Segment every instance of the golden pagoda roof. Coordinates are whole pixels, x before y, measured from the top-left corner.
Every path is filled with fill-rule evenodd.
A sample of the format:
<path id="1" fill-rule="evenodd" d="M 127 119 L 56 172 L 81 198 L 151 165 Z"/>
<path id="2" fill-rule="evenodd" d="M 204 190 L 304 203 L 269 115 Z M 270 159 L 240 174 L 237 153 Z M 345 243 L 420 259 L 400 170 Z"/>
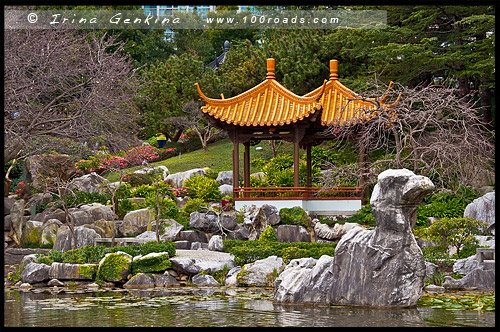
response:
<path id="1" fill-rule="evenodd" d="M 274 79 L 275 59 L 267 59 L 267 75 L 265 81 L 235 97 L 218 99 L 209 98 L 203 94 L 198 83 L 195 84 L 200 96 L 205 102 L 205 106 L 200 107 L 202 111 L 220 121 L 239 126 L 281 126 L 303 120 L 318 111 L 322 110 L 321 117 L 321 126 L 328 126 L 332 125 L 339 126 L 352 125 L 369 119 L 377 114 L 377 110 L 381 107 L 392 108 L 399 100 L 392 104 L 384 104 L 387 93 L 381 98 L 364 98 L 349 89 L 339 82 L 337 72 L 338 64 L 337 60 L 330 60 L 330 80 L 324 81 L 323 85 L 303 96 L 298 96 L 283 86 Z"/>
<path id="2" fill-rule="evenodd" d="M 338 81 L 338 73 L 337 75 L 338 64 L 337 60 L 330 60 L 330 78 L 328 82 L 322 86 L 303 96 L 309 96 L 316 95 L 320 90 L 324 90 L 319 102 L 322 106 L 321 123 L 322 126 L 331 126 L 329 125 L 341 126 L 352 125 L 369 119 L 377 114 L 376 110 L 381 107 L 392 108 L 399 100 L 399 96 L 397 101 L 392 104 L 384 104 L 387 95 L 387 91 L 381 98 L 364 98 L 348 88 Z M 393 82 L 390 82 L 389 89 L 391 88 Z"/>
<path id="3" fill-rule="evenodd" d="M 229 124 L 244 126 L 281 126 L 287 124 L 294 123 L 308 117 L 312 114 L 321 109 L 321 105 L 318 101 L 321 97 L 326 81 L 325 79 L 324 85 L 306 96 L 299 96 L 287 89 L 275 80 L 274 69 L 275 59 L 267 59 L 267 72 L 266 80 L 256 86 L 237 96 L 225 99 L 212 99 L 204 95 L 197 82 L 196 84 L 200 97 L 205 101 L 206 105 L 200 108 L 203 112 L 213 117 Z"/>

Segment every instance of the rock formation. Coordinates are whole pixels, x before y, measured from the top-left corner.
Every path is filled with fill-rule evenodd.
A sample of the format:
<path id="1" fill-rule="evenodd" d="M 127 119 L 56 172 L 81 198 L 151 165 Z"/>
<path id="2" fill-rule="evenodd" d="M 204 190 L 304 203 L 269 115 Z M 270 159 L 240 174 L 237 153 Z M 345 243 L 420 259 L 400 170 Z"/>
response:
<path id="1" fill-rule="evenodd" d="M 411 307 L 416 305 L 423 289 L 426 269 L 422 253 L 412 233 L 412 227 L 416 220 L 416 210 L 422 198 L 434 189 L 434 185 L 427 177 L 418 176 L 407 169 L 383 171 L 378 177 L 378 182 L 373 191 L 370 202 L 377 226 L 372 230 L 365 230 L 356 227 L 345 234 L 337 245 L 334 258 L 323 256 L 317 261 L 297 262 L 291 267 L 286 269 L 276 280 L 274 297 L 276 302 L 317 303 L 340 305 L 352 305 L 382 307 Z"/>

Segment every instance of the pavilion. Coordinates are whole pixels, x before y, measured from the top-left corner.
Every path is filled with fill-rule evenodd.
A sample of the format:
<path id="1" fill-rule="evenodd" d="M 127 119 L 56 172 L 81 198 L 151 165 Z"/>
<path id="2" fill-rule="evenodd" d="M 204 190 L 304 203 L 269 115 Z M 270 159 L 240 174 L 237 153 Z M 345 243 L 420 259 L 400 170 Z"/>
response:
<path id="1" fill-rule="evenodd" d="M 303 96 L 296 95 L 275 80 L 275 60 L 271 58 L 267 61 L 267 75 L 264 81 L 252 88 L 232 98 L 213 99 L 204 95 L 198 83 L 195 84 L 199 94 L 206 104 L 200 108 L 211 124 L 226 131 L 233 144 L 233 198 L 236 208 L 252 204 L 259 206 L 265 203 L 274 205 L 280 208 L 284 207 L 301 206 L 304 210 L 318 214 L 336 212 L 353 213 L 361 208 L 362 201 L 367 195 L 362 192 L 362 187 L 327 188 L 313 188 L 311 174 L 311 147 L 319 144 L 323 141 L 338 138 L 334 131 L 326 130 L 332 126 L 350 129 L 352 139 L 356 139 L 356 125 L 375 116 L 380 107 L 393 108 L 394 104 L 385 104 L 385 95 L 380 99 L 363 98 L 339 82 L 338 77 L 338 60 L 330 60 L 330 76 L 320 87 Z M 284 140 L 294 143 L 294 187 L 264 188 L 250 188 L 250 146 L 258 143 L 262 140 Z M 306 149 L 307 178 L 305 187 L 299 187 L 299 148 Z M 244 186 L 239 187 L 239 143 L 244 145 L 243 178 Z M 367 160 L 367 150 L 359 151 L 359 161 Z"/>

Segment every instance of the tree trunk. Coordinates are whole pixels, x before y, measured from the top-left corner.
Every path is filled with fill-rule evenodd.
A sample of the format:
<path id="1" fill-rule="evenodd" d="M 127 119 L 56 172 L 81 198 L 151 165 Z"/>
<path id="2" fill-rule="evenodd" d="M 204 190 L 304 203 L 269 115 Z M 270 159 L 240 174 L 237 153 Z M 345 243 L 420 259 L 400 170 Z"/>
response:
<path id="1" fill-rule="evenodd" d="M 488 79 L 485 75 L 481 79 L 480 99 L 483 115 L 483 120 L 486 124 L 487 128 L 491 130 L 493 129 L 492 116 L 492 109 L 491 105 L 492 97 L 491 89 L 488 86 Z"/>

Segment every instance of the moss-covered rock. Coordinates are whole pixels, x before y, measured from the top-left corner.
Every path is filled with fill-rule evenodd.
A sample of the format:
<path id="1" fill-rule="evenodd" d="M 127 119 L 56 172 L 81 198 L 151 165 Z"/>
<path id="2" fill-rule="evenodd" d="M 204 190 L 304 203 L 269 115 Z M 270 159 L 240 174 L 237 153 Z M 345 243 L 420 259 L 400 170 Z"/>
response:
<path id="1" fill-rule="evenodd" d="M 126 253 L 121 251 L 106 254 L 101 260 L 97 271 L 96 280 L 103 281 L 119 282 L 123 282 L 127 280 L 127 277 L 131 268 L 132 260 L 133 260 L 132 256 Z"/>
<path id="2" fill-rule="evenodd" d="M 41 241 L 43 223 L 38 221 L 28 220 L 24 226 L 24 227 L 22 235 L 22 239 L 23 245 L 39 245 Z"/>
<path id="3" fill-rule="evenodd" d="M 172 268 L 172 264 L 169 259 L 170 257 L 168 252 L 155 252 L 142 256 L 138 256 L 134 257 L 132 264 L 132 272 L 134 273 L 145 272 L 143 273 L 156 272 L 160 272 L 164 271 L 169 268 Z"/>

